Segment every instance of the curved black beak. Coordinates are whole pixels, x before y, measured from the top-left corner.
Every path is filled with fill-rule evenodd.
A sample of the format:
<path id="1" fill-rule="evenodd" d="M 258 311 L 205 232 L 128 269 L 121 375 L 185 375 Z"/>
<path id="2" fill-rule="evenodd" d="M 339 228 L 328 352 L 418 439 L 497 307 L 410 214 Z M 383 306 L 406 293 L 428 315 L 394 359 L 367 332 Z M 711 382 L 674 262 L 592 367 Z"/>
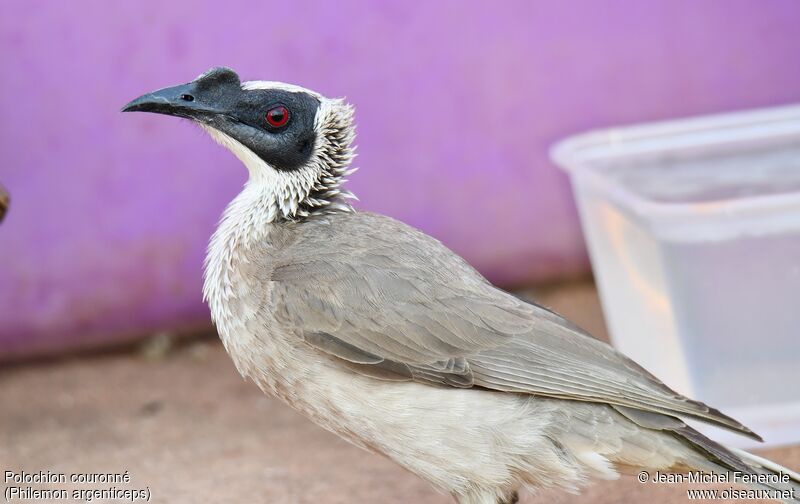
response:
<path id="1" fill-rule="evenodd" d="M 166 88 L 140 96 L 123 107 L 121 112 L 149 112 L 188 118 L 193 119 L 198 119 L 209 114 L 215 114 L 223 112 L 209 106 L 196 98 L 195 82 Z"/>
<path id="2" fill-rule="evenodd" d="M 242 91 L 239 77 L 233 70 L 223 67 L 217 67 L 210 70 L 191 82 L 158 90 L 135 99 L 122 108 L 122 112 L 150 112 L 181 117 L 209 123 L 219 120 L 220 116 L 225 116 L 230 108 L 236 104 Z"/>

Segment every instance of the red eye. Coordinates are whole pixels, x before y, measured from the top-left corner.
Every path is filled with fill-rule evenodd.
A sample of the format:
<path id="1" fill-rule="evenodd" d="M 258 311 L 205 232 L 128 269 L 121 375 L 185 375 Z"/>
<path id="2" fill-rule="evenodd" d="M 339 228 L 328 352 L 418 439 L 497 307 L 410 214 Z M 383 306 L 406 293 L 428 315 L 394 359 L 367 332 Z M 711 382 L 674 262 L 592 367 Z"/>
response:
<path id="1" fill-rule="evenodd" d="M 277 106 L 267 111 L 266 115 L 266 119 L 269 125 L 275 128 L 279 128 L 286 125 L 289 119 L 289 113 L 288 109 L 284 106 Z"/>

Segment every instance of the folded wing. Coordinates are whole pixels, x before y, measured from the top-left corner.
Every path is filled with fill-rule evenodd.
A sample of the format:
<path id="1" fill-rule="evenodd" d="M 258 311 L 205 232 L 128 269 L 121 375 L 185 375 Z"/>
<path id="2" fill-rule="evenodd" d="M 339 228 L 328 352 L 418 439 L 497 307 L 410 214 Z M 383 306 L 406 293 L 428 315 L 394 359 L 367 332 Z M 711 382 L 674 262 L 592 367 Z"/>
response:
<path id="1" fill-rule="evenodd" d="M 264 281 L 271 281 L 272 309 L 284 325 L 311 346 L 338 358 L 354 371 L 387 380 L 412 380 L 444 386 L 472 387 L 608 404 L 670 415 L 687 415 L 760 439 L 740 423 L 714 409 L 676 393 L 631 360 L 554 313 L 495 288 L 464 261 L 433 238 L 390 218 L 366 213 L 312 219 L 295 227 L 281 249 L 281 256 Z"/>

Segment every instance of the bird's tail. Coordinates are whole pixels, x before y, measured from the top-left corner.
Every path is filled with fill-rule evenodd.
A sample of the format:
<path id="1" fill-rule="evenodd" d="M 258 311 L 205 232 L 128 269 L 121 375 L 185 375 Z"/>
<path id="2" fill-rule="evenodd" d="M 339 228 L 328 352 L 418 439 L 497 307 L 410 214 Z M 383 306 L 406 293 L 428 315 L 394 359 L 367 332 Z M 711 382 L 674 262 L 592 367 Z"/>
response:
<path id="1" fill-rule="evenodd" d="M 733 499 L 737 500 L 758 498 L 766 500 L 770 499 L 790 503 L 800 503 L 800 474 L 769 460 L 739 449 L 726 447 L 710 439 L 687 425 L 686 429 L 675 430 L 678 434 L 698 449 L 712 461 L 711 470 L 716 473 L 728 475 L 727 481 L 747 489 L 742 492 L 728 495 Z M 701 490 L 697 496 L 715 499 L 719 497 L 714 495 L 715 490 L 710 490 L 707 496 Z M 698 469 L 705 470 L 710 467 L 698 467 Z M 735 489 L 727 492 L 736 492 Z"/>
<path id="2" fill-rule="evenodd" d="M 654 442 L 658 439 L 666 440 L 671 436 L 673 444 L 665 450 L 671 454 L 671 469 L 684 470 L 693 470 L 727 476 L 726 481 L 737 487 L 749 488 L 752 492 L 732 494 L 735 490 L 729 489 L 729 497 L 734 500 L 771 499 L 785 502 L 800 503 L 800 474 L 766 459 L 735 448 L 729 448 L 707 437 L 679 419 L 674 417 L 631 409 L 624 407 L 614 406 L 615 410 L 637 425 L 644 428 L 642 435 Z M 725 498 L 725 495 L 715 495 L 715 490 L 701 490 L 696 497 L 714 500 Z M 674 443 L 676 438 L 680 443 L 676 447 Z"/>
<path id="3" fill-rule="evenodd" d="M 729 451 L 741 459 L 748 467 L 753 475 L 760 479 L 764 479 L 766 483 L 757 483 L 752 487 L 772 490 L 777 500 L 782 500 L 785 502 L 800 502 L 800 474 L 767 459 L 754 455 L 742 450 L 734 448 L 728 448 Z"/>

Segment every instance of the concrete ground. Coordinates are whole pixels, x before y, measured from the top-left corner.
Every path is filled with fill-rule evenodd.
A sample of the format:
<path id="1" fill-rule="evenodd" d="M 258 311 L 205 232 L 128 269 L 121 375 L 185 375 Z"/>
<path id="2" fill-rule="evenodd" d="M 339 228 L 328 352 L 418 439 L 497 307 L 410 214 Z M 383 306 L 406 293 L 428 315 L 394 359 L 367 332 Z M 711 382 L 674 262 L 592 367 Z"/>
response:
<path id="1" fill-rule="evenodd" d="M 137 351 L 117 352 L 6 367 L 0 374 L 0 470 L 63 473 L 129 473 L 130 483 L 31 485 L 36 488 L 150 489 L 151 501 L 175 504 L 205 502 L 222 503 L 397 503 L 444 504 L 452 501 L 382 457 L 359 450 L 323 430 L 279 402 L 264 397 L 253 384 L 242 381 L 215 337 L 201 337 L 169 347 L 167 339 L 157 339 Z M 526 498 L 524 502 L 593 503 L 646 502 L 654 503 L 686 503 L 685 486 L 641 484 L 630 476 L 617 481 L 597 483 L 579 496 L 551 493 Z M 606 337 L 594 287 L 580 282 L 534 291 L 535 298 L 569 317 L 599 337 Z M 767 450 L 760 453 L 794 469 L 800 468 L 800 445 Z M 3 480 L 2 489 L 32 486 Z M 92 502 L 126 502 L 97 498 Z"/>

